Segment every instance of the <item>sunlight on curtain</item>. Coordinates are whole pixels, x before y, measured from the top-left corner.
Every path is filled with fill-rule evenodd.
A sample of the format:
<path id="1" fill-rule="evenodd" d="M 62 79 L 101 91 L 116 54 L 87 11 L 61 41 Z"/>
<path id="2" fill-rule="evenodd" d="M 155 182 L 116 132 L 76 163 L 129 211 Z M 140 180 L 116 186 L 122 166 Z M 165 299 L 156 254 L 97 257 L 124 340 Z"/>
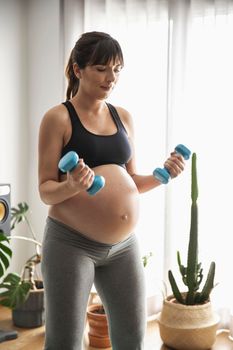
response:
<path id="1" fill-rule="evenodd" d="M 84 2 L 84 12 L 79 14 L 83 19 L 83 29 L 73 27 L 73 37 L 78 38 L 81 32 L 95 30 L 106 31 L 120 41 L 125 57 L 125 65 L 119 83 L 109 101 L 116 105 L 120 105 L 131 111 L 135 124 L 137 160 L 139 173 L 151 173 L 155 167 L 160 166 L 177 143 L 183 143 L 197 153 L 198 160 L 199 196 L 199 239 L 200 247 L 199 258 L 203 263 L 205 273 L 211 260 L 216 261 L 217 267 L 216 282 L 220 282 L 213 293 L 216 307 L 223 307 L 230 304 L 230 297 L 233 291 L 231 285 L 232 248 L 231 241 L 231 201 L 233 194 L 230 175 L 232 170 L 231 151 L 233 144 L 230 121 L 233 111 L 233 104 L 231 96 L 233 77 L 233 50 L 232 43 L 233 21 L 233 1 L 221 0 L 210 1 L 204 0 L 185 1 L 181 0 L 168 1 L 156 0 L 151 1 L 121 0 L 92 1 L 88 0 Z M 147 194 L 141 195 L 141 215 L 137 230 L 143 253 L 153 251 L 154 257 L 147 271 L 150 276 L 149 289 L 153 287 L 155 279 L 166 278 L 168 268 L 172 268 L 178 276 L 176 257 L 176 251 L 180 250 L 185 264 L 189 231 L 190 215 L 190 184 L 191 162 L 187 161 L 186 170 L 178 179 Z"/>
<path id="2" fill-rule="evenodd" d="M 197 6 L 197 2 L 192 1 L 187 28 L 185 83 L 180 104 L 173 112 L 173 137 L 180 140 L 184 134 L 191 149 L 197 153 L 197 161 L 199 184 L 199 260 L 203 262 L 205 277 L 211 261 L 216 261 L 216 282 L 220 284 L 213 291 L 212 298 L 217 308 L 221 309 L 233 307 L 231 299 L 233 291 L 231 278 L 232 256 L 231 217 L 231 203 L 233 192 L 230 178 L 233 168 L 230 155 L 233 145 L 231 120 L 233 112 L 233 101 L 231 96 L 233 80 L 233 47 L 232 43 L 233 21 L 233 11 L 232 2 L 226 1 L 213 3 L 211 6 L 207 6 L 205 1 Z M 187 202 L 189 198 L 185 201 L 179 201 L 177 206 L 177 198 L 183 197 L 183 192 L 188 190 L 189 182 L 180 186 L 173 186 L 171 198 L 172 213 L 170 219 L 170 225 L 175 235 L 170 234 L 170 245 L 173 251 L 172 266 L 176 263 L 174 253 L 178 249 L 186 251 L 188 230 L 189 224 Z"/>

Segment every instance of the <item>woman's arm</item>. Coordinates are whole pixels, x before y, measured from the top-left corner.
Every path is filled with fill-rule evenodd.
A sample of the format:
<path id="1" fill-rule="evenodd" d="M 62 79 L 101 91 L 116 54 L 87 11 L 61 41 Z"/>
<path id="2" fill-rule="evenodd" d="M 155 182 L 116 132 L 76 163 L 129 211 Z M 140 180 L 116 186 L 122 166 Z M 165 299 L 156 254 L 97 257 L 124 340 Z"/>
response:
<path id="1" fill-rule="evenodd" d="M 134 172 L 133 173 L 134 165 L 133 167 L 131 163 L 132 159 L 127 165 L 127 170 L 133 179 L 138 189 L 139 193 L 143 193 L 151 190 L 155 188 L 160 185 L 162 183 L 158 180 L 152 175 L 139 175 Z M 171 179 L 179 175 L 184 169 L 184 161 L 182 157 L 174 153 L 172 153 L 170 157 L 165 161 L 164 165 L 169 171 L 171 175 Z"/>
<path id="2" fill-rule="evenodd" d="M 137 174 L 136 165 L 136 161 L 134 143 L 134 130 L 133 121 L 131 115 L 125 110 L 121 108 L 117 108 L 120 115 L 128 133 L 132 149 L 133 154 L 130 160 L 126 165 L 126 169 L 134 181 L 138 189 L 139 193 L 143 193 L 151 190 L 162 184 L 152 175 L 141 175 Z M 184 169 L 184 165 L 185 165 L 183 157 L 175 152 L 172 152 L 169 158 L 165 162 L 163 166 L 167 168 L 171 175 L 171 178 L 177 177 Z"/>
<path id="3" fill-rule="evenodd" d="M 39 191 L 42 201 L 46 204 L 51 205 L 60 203 L 72 197 L 81 191 L 90 187 L 94 178 L 94 172 L 80 159 L 77 168 L 70 173 L 68 172 L 65 180 L 61 182 L 59 178 L 58 163 L 60 159 L 62 149 L 69 138 L 71 133 L 71 127 L 69 117 L 64 106 L 60 105 L 53 108 L 46 113 L 42 120 L 39 135 L 39 162 L 38 166 L 39 184 Z"/>

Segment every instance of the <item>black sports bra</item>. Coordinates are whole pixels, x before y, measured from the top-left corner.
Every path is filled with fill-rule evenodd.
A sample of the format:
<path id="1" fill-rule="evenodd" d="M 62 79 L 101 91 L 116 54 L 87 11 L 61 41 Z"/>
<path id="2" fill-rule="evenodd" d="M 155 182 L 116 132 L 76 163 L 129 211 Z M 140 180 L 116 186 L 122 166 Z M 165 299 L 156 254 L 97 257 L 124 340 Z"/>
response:
<path id="1" fill-rule="evenodd" d="M 85 163 L 92 168 L 100 165 L 115 164 L 125 167 L 125 164 L 131 159 L 132 152 L 128 137 L 127 132 L 114 106 L 108 103 L 107 104 L 108 107 L 113 120 L 117 128 L 117 132 L 112 135 L 101 135 L 95 134 L 89 131 L 84 127 L 79 118 L 74 107 L 70 101 L 67 101 L 63 103 L 68 110 L 70 116 L 72 127 L 72 134 L 69 141 L 62 150 L 61 157 L 70 151 L 74 151 L 78 153 L 79 158 L 83 158 Z"/>

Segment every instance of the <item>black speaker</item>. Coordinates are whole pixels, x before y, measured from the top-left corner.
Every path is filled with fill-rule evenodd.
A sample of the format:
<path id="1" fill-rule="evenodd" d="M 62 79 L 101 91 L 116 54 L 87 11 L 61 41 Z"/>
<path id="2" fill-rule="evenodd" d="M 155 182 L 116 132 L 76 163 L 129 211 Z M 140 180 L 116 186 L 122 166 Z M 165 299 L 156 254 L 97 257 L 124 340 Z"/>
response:
<path id="1" fill-rule="evenodd" d="M 11 219 L 11 208 L 10 199 L 11 189 L 10 184 L 0 184 L 0 231 L 4 232 L 8 237 L 10 235 Z"/>

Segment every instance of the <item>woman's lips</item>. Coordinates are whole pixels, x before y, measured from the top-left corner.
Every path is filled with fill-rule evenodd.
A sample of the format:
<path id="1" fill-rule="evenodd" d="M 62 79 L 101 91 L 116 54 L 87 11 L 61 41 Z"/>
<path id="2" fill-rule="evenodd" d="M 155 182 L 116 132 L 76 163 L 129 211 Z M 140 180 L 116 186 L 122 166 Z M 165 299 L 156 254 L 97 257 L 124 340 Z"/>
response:
<path id="1" fill-rule="evenodd" d="M 112 88 L 112 86 L 101 86 L 101 88 L 105 91 L 110 91 Z"/>

